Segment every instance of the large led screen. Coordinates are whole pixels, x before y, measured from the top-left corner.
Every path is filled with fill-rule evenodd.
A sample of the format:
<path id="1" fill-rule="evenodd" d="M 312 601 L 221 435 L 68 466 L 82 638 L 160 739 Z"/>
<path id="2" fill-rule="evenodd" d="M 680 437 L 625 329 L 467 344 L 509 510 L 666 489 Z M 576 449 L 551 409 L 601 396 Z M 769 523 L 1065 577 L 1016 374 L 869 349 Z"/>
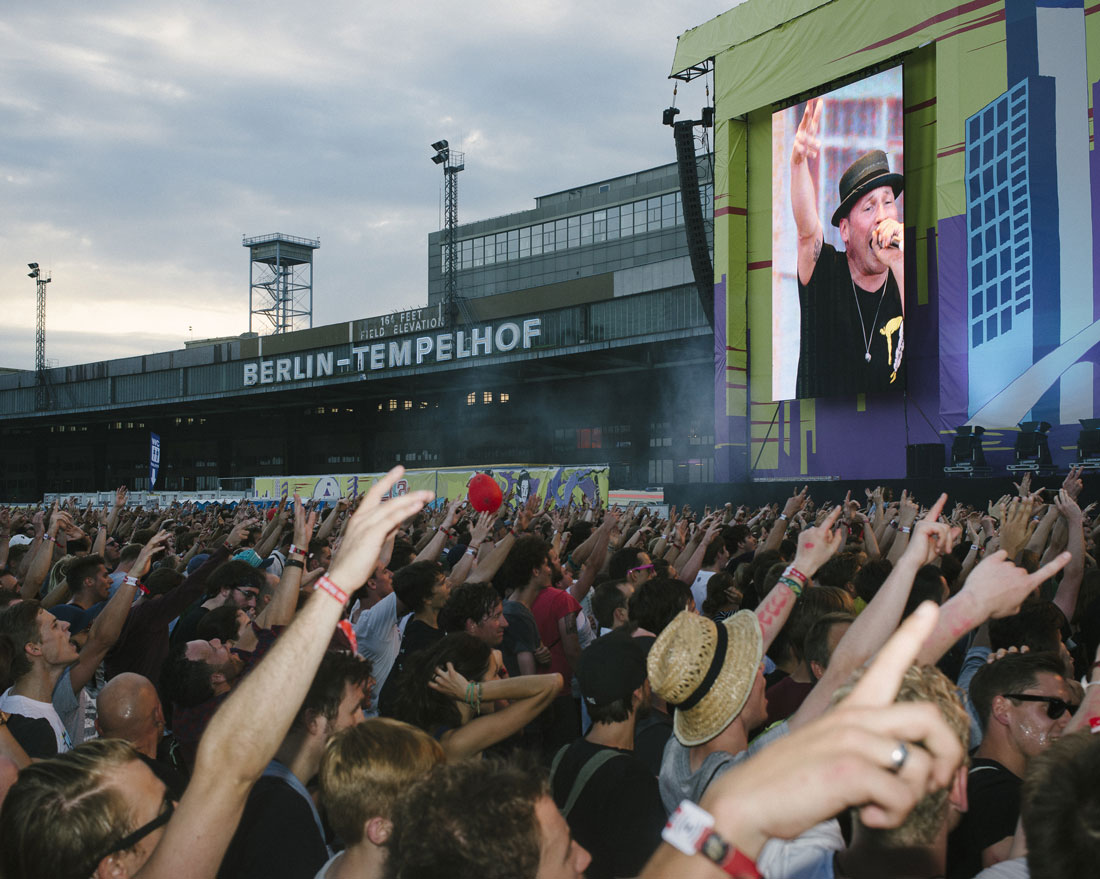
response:
<path id="1" fill-rule="evenodd" d="M 773 298 L 772 394 L 774 401 L 899 390 L 905 381 L 903 190 L 904 186 L 902 68 L 898 66 L 775 113 L 772 120 L 773 214 L 772 242 Z"/>

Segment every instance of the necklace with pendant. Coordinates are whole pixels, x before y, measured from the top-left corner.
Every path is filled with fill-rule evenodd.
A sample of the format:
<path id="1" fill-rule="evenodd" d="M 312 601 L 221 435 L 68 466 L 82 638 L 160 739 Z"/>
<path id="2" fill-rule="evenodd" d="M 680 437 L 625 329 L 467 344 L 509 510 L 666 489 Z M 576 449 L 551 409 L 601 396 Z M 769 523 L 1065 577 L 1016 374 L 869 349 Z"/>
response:
<path id="1" fill-rule="evenodd" d="M 875 314 L 870 334 L 867 333 L 854 281 L 850 278 L 854 298 L 856 303 L 861 325 L 861 333 L 865 343 L 865 362 L 870 363 L 871 359 L 870 348 L 871 343 L 884 297 L 885 291 L 889 278 L 889 272 L 888 270 L 880 294 L 880 299 Z"/>

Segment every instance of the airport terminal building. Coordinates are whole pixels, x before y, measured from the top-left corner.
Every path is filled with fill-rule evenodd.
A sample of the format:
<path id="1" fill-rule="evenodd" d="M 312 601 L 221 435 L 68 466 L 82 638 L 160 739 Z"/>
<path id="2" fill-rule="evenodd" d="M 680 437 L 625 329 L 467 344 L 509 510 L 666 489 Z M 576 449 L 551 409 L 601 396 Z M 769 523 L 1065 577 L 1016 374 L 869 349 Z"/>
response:
<path id="1" fill-rule="evenodd" d="M 377 471 L 399 463 L 413 468 L 487 465 L 497 463 L 610 464 L 611 487 L 713 481 L 714 342 L 691 270 L 675 163 L 539 197 L 533 209 L 456 227 L 457 308 L 446 308 L 442 232 L 428 239 L 428 305 L 423 308 L 286 333 L 190 343 L 186 349 L 46 370 L 44 391 L 32 370 L 0 374 L 0 498 L 35 501 L 45 493 L 103 490 L 123 483 L 137 490 L 148 488 L 150 432 L 161 437 L 160 489 L 185 491 L 229 488 L 233 478 Z M 700 163 L 705 218 L 712 216 L 713 195 L 708 168 Z"/>

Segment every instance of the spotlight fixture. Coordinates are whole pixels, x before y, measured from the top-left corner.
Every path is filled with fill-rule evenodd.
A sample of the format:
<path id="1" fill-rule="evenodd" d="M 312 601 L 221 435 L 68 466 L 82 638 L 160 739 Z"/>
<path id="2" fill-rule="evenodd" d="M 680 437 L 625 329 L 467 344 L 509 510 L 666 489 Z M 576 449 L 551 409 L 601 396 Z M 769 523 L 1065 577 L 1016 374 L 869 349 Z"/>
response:
<path id="1" fill-rule="evenodd" d="M 1015 463 L 1008 466 L 1008 470 L 1015 472 L 1036 472 L 1042 475 L 1049 475 L 1055 472 L 1050 453 L 1048 434 L 1052 424 L 1044 421 L 1025 421 L 1018 424 L 1020 431 L 1017 435 L 1014 446 Z"/>
<path id="2" fill-rule="evenodd" d="M 433 143 L 430 147 L 436 151 L 436 155 L 432 157 L 432 161 L 436 164 L 442 164 L 446 162 L 450 155 L 449 142 L 444 139 Z"/>
<path id="3" fill-rule="evenodd" d="M 1082 428 L 1077 439 L 1077 464 L 1089 470 L 1100 469 L 1100 419 L 1096 418 L 1079 419 Z"/>
<path id="4" fill-rule="evenodd" d="M 993 470 L 986 463 L 981 438 L 985 431 L 984 427 L 976 425 L 963 425 L 956 427 L 956 435 L 953 441 L 951 452 L 952 462 L 950 467 L 945 467 L 943 472 L 966 476 L 989 476 Z"/>

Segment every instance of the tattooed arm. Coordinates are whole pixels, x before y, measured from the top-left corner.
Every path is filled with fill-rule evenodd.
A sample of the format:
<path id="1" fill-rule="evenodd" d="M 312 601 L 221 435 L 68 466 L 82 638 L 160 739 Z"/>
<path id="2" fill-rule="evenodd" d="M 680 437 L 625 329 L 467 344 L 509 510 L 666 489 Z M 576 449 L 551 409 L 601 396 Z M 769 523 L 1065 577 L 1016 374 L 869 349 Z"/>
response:
<path id="1" fill-rule="evenodd" d="M 803 284 L 808 284 L 821 253 L 823 238 L 823 229 L 817 210 L 816 192 L 807 162 L 818 155 L 820 141 L 817 136 L 820 123 L 822 102 L 820 98 L 808 102 L 794 139 L 791 157 L 791 196 L 793 213 L 798 234 L 797 253 L 797 267 L 799 280 Z"/>

